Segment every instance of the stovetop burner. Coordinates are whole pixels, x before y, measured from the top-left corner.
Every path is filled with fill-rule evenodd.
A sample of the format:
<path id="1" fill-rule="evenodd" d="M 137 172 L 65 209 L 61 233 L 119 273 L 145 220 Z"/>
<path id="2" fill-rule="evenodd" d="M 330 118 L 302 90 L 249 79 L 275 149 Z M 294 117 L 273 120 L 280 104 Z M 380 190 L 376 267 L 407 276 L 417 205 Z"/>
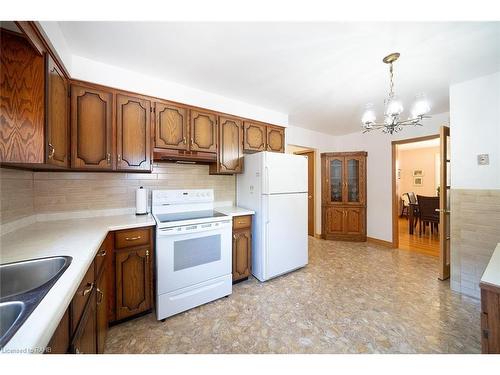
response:
<path id="1" fill-rule="evenodd" d="M 201 211 L 191 211 L 174 213 L 162 214 L 157 214 L 156 216 L 161 223 L 167 223 L 171 222 L 191 220 L 211 218 L 228 216 L 214 210 L 203 210 Z"/>

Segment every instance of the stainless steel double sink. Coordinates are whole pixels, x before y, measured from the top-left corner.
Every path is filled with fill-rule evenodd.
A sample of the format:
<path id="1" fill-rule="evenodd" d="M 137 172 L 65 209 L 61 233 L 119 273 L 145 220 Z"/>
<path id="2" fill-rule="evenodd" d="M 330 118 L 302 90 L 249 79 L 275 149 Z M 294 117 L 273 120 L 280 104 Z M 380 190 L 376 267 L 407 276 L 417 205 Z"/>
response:
<path id="1" fill-rule="evenodd" d="M 41 258 L 5 264 L 0 265 L 0 348 L 3 348 L 25 321 L 52 287 L 58 279 L 70 265 L 72 258 L 68 256 L 52 256 L 54 257 Z"/>

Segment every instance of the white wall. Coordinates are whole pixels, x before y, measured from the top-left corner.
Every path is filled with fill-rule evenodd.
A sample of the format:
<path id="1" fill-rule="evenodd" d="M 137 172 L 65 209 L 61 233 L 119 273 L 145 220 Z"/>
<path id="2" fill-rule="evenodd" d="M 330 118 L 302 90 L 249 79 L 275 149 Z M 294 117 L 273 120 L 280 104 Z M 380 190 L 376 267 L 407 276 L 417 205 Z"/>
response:
<path id="1" fill-rule="evenodd" d="M 478 298 L 480 294 L 479 285 L 480 279 L 500 238 L 500 159 L 500 71 L 493 74 L 450 85 L 450 118 L 453 124 L 451 136 L 451 289 Z M 490 165 L 477 165 L 477 154 L 489 154 Z"/>
<path id="2" fill-rule="evenodd" d="M 449 113 L 442 113 L 431 116 L 432 118 L 424 121 L 424 126 L 408 128 L 393 136 L 376 131 L 368 133 L 357 132 L 335 138 L 335 146 L 333 151 L 368 151 L 367 164 L 367 236 L 392 242 L 392 151 L 391 144 L 392 140 L 398 140 L 437 134 L 441 125 L 449 125 Z"/>
<path id="3" fill-rule="evenodd" d="M 453 131 L 451 135 L 451 180 L 452 188 L 459 189 L 500 189 L 500 72 L 472 80 L 450 85 L 450 118 L 453 125 Z M 477 164 L 477 154 L 489 154 L 490 164 L 481 166 Z"/>
<path id="4" fill-rule="evenodd" d="M 316 174 L 315 197 L 315 234 L 321 234 L 321 164 L 320 153 L 325 152 L 334 152 L 335 137 L 331 135 L 326 134 L 306 129 L 299 126 L 294 126 L 290 125 L 286 131 L 286 144 L 289 145 L 302 146 L 316 151 L 315 170 Z"/>

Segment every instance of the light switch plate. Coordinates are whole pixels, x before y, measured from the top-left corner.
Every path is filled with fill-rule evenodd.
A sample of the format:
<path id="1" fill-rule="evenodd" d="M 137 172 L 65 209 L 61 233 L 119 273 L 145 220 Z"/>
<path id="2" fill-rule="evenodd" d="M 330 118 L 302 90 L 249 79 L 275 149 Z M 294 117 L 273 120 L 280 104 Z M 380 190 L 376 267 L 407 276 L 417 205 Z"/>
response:
<path id="1" fill-rule="evenodd" d="M 478 165 L 489 165 L 489 154 L 479 154 L 478 153 L 477 158 Z"/>

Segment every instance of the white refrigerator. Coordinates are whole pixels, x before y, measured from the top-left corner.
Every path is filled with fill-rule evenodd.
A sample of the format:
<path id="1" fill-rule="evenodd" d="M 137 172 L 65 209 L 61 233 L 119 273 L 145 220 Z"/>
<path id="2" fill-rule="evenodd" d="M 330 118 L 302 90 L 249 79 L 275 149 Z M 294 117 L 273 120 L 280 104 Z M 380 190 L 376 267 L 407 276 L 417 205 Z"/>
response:
<path id="1" fill-rule="evenodd" d="M 252 274 L 262 282 L 305 266 L 308 262 L 308 236 L 307 232 L 308 216 L 308 184 L 307 157 L 298 155 L 268 152 L 261 152 L 244 156 L 244 173 L 237 176 L 237 205 L 255 211 L 252 233 Z"/>

